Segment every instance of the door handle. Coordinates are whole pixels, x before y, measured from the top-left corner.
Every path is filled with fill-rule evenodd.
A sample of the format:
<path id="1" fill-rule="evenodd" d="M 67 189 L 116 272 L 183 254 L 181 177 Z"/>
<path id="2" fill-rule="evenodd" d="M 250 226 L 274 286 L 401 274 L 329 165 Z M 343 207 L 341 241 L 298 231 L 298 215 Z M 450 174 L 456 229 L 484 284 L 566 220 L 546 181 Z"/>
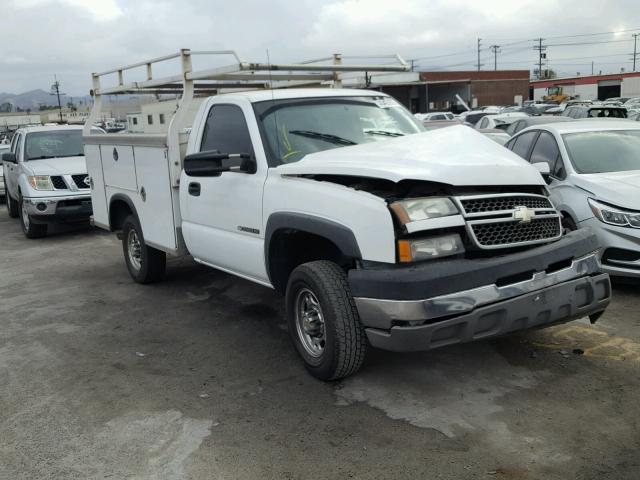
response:
<path id="1" fill-rule="evenodd" d="M 201 188 L 201 187 L 200 183 L 195 182 L 191 182 L 188 186 L 188 193 L 193 196 L 200 196 Z"/>

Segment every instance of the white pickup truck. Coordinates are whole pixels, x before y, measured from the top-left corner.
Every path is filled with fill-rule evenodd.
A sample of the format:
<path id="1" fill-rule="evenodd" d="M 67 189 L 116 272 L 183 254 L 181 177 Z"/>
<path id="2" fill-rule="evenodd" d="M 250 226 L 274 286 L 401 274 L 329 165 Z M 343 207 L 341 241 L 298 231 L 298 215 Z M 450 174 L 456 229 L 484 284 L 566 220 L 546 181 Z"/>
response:
<path id="1" fill-rule="evenodd" d="M 159 280 L 164 273 L 166 255 L 190 254 L 198 262 L 242 277 L 285 294 L 289 333 L 310 374 L 325 380 L 341 378 L 359 370 L 369 346 L 396 351 L 424 350 L 568 321 L 589 315 L 594 322 L 609 303 L 611 291 L 608 275 L 600 273 L 596 238 L 584 230 L 564 234 L 540 172 L 506 149 L 464 125 L 426 132 L 410 113 L 389 96 L 369 90 L 295 88 L 279 90 L 258 90 L 216 95 L 203 101 L 192 122 L 184 113 L 190 106 L 183 101 L 165 135 L 91 135 L 85 131 L 85 153 L 91 181 L 95 225 L 121 234 L 126 265 L 134 280 L 143 284 Z M 149 89 L 149 84 L 122 84 L 110 90 L 100 88 L 99 75 L 94 75 L 94 94 L 99 108 L 101 94 Z M 192 73 L 182 80 L 188 98 Z"/>

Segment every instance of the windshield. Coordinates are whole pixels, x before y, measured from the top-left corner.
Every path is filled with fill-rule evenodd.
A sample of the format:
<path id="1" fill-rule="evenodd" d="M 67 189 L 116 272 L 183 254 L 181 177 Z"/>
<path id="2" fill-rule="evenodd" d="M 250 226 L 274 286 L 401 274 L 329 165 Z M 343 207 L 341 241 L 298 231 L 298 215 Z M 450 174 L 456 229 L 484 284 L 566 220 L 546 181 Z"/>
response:
<path id="1" fill-rule="evenodd" d="M 55 130 L 29 133 L 26 135 L 25 156 L 25 160 L 34 160 L 60 157 L 83 156 L 83 145 L 82 130 L 78 129 L 72 130 Z"/>
<path id="2" fill-rule="evenodd" d="M 271 165 L 296 162 L 308 154 L 339 147 L 379 141 L 424 131 L 422 125 L 402 106 L 393 99 L 384 96 L 343 97 L 275 100 L 256 103 L 254 107 L 263 134 L 264 144 Z"/>
<path id="3" fill-rule="evenodd" d="M 640 149 L 640 130 L 621 130 L 619 131 L 598 131 L 567 134 L 563 135 L 564 142 L 573 166 L 577 173 L 584 174 L 640 170 L 640 157 L 638 153 Z"/>

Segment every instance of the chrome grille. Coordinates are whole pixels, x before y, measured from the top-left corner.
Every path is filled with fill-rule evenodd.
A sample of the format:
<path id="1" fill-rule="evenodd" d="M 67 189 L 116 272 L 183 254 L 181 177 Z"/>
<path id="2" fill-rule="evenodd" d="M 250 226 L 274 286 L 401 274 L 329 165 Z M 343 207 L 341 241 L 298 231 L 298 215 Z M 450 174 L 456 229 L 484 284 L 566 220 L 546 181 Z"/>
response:
<path id="1" fill-rule="evenodd" d="M 547 198 L 539 196 L 506 196 L 502 197 L 490 197 L 466 199 L 460 202 L 466 214 L 473 214 L 504 211 L 511 210 L 518 206 L 524 206 L 533 209 L 554 209 L 551 203 Z"/>
<path id="2" fill-rule="evenodd" d="M 486 247 L 501 246 L 505 246 L 523 243 L 532 243 L 540 241 L 547 241 L 556 237 L 561 234 L 561 229 L 559 219 L 555 218 L 545 218 L 535 219 L 528 223 L 522 223 L 513 221 L 494 223 L 483 223 L 470 225 L 478 245 Z"/>
<path id="3" fill-rule="evenodd" d="M 455 199 L 465 219 L 467 231 L 470 238 L 477 248 L 484 249 L 496 249 L 545 243 L 559 239 L 562 234 L 560 216 L 548 198 L 542 195 L 515 193 L 513 194 L 497 194 L 466 196 L 456 197 Z"/>

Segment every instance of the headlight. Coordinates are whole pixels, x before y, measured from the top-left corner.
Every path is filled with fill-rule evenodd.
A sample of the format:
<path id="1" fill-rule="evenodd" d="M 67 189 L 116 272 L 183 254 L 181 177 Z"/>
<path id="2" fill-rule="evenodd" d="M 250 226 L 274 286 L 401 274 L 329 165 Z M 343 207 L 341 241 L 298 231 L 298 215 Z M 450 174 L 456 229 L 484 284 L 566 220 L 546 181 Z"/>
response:
<path id="1" fill-rule="evenodd" d="M 452 200 L 446 197 L 432 197 L 430 198 L 420 198 L 397 201 L 390 205 L 390 209 L 394 212 L 396 216 L 402 225 L 413 222 L 423 220 L 459 214 L 458 210 Z"/>
<path id="2" fill-rule="evenodd" d="M 398 246 L 399 262 L 406 263 L 435 258 L 461 254 L 465 251 L 459 234 L 451 234 L 440 236 L 421 239 L 403 240 L 398 240 Z"/>
<path id="3" fill-rule="evenodd" d="M 37 190 L 52 190 L 54 189 L 53 185 L 49 176 L 27 176 L 30 185 Z"/>
<path id="4" fill-rule="evenodd" d="M 623 210 L 601 203 L 589 198 L 588 201 L 591 209 L 595 216 L 601 221 L 608 224 L 625 227 L 640 228 L 640 213 Z"/>

